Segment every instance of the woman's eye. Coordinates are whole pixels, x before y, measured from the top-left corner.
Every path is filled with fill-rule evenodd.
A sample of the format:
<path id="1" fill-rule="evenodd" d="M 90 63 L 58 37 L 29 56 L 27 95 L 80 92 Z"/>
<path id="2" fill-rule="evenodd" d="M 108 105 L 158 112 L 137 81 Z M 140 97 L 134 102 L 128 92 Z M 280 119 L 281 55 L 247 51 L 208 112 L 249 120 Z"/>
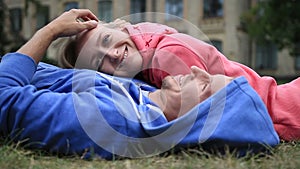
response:
<path id="1" fill-rule="evenodd" d="M 107 44 L 109 41 L 110 35 L 108 34 L 106 35 L 105 35 L 102 42 L 103 44 Z"/>

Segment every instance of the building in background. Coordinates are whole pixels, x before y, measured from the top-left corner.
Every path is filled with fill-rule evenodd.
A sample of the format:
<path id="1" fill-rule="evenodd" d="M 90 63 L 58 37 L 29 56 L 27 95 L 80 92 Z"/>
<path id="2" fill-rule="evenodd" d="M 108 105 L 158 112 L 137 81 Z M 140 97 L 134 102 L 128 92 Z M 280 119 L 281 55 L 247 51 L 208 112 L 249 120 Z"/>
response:
<path id="1" fill-rule="evenodd" d="M 87 8 L 97 15 L 99 19 L 108 22 L 121 17 L 133 23 L 144 21 L 149 21 L 162 23 L 176 28 L 181 32 L 189 34 L 197 38 L 210 42 L 229 59 L 242 63 L 251 67 L 262 75 L 271 75 L 280 78 L 292 78 L 299 75 L 300 69 L 300 57 L 291 57 L 286 49 L 281 51 L 276 49 L 275 45 L 271 44 L 264 46 L 258 46 L 249 38 L 240 21 L 240 17 L 242 13 L 250 8 L 256 0 L 160 0 L 50 0 L 46 1 L 40 0 L 40 6 L 30 2 L 26 11 L 25 4 L 25 0 L 5 0 L 9 10 L 10 16 L 10 28 L 14 33 L 22 35 L 25 39 L 29 39 L 33 34 L 37 30 L 59 15 L 63 12 L 73 8 Z M 57 55 L 57 45 L 54 43 L 48 51 L 47 56 L 55 59 Z M 164 15 L 166 13 L 171 15 Z"/>

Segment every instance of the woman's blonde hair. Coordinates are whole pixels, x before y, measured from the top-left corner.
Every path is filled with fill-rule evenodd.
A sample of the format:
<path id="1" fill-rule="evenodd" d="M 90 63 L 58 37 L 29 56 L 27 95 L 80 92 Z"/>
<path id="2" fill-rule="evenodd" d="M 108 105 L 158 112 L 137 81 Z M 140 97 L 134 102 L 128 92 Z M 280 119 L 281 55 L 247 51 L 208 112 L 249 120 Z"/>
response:
<path id="1" fill-rule="evenodd" d="M 76 37 L 69 37 L 71 38 L 66 38 L 68 39 L 64 42 L 63 42 L 61 51 L 58 58 L 58 65 L 63 68 L 74 68 L 78 55 L 76 51 L 77 47 L 77 42 Z"/>
<path id="2" fill-rule="evenodd" d="M 58 61 L 58 65 L 63 68 L 74 68 L 78 57 L 79 52 L 78 49 L 78 40 L 76 36 L 74 36 L 66 39 L 61 46 L 62 47 L 59 53 Z M 99 24 L 104 24 L 102 25 L 112 29 L 119 29 L 121 30 L 125 28 L 125 26 L 130 25 L 130 23 L 124 20 L 118 19 L 117 19 L 112 22 L 106 23 L 101 21 Z"/>

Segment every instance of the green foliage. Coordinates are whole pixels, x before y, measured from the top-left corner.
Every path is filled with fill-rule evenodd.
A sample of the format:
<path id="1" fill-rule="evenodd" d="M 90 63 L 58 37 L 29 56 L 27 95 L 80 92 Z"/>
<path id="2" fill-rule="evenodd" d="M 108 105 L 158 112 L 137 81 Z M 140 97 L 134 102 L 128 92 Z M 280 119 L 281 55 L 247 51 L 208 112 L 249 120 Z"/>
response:
<path id="1" fill-rule="evenodd" d="M 5 24 L 6 12 L 7 8 L 6 3 L 5 5 L 4 0 L 0 0 L 0 26 L 1 24 L 0 29 L 0 55 L 3 55 L 5 53 L 4 46 L 6 45 L 3 45 L 8 43 L 8 41 L 7 36 L 6 36 L 4 28 L 3 24 L 4 26 Z"/>
<path id="2" fill-rule="evenodd" d="M 14 52 L 24 44 L 26 40 L 25 39 L 20 33 L 10 32 L 9 28 L 5 30 L 5 26 L 6 27 L 10 24 L 6 23 L 9 22 L 9 12 L 6 4 L 4 0 L 0 0 L 0 46 L 0 56 L 3 55 L 8 52 Z M 29 9 L 29 4 L 33 4 L 37 9 L 43 9 L 39 0 L 25 0 L 24 3 L 25 8 L 24 12 L 26 17 Z"/>
<path id="3" fill-rule="evenodd" d="M 300 54 L 299 47 L 300 49 L 300 32 L 299 34 L 300 26 L 300 1 L 294 0 L 284 0 L 286 1 L 278 0 L 267 0 L 265 1 L 261 1 L 254 6 L 248 11 L 243 14 L 241 18 L 242 23 L 245 25 L 246 30 L 251 37 L 258 43 L 262 44 L 268 42 L 272 42 L 276 44 L 279 49 L 288 48 L 293 55 Z"/>

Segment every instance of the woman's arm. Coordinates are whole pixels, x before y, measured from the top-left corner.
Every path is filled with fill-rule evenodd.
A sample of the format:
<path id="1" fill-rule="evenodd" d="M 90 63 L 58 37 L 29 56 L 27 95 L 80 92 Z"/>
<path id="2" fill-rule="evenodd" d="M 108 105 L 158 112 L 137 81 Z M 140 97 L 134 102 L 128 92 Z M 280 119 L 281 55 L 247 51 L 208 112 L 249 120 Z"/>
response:
<path id="1" fill-rule="evenodd" d="M 51 43 L 59 37 L 70 36 L 74 35 L 81 32 L 85 30 L 96 28 L 98 19 L 90 10 L 84 9 L 73 9 L 64 13 L 44 27 L 37 31 L 33 37 L 23 46 L 16 52 L 24 54 L 33 58 L 37 64 L 42 58 L 42 57 Z M 84 22 L 80 22 L 76 21 L 80 18 L 84 20 Z"/>

